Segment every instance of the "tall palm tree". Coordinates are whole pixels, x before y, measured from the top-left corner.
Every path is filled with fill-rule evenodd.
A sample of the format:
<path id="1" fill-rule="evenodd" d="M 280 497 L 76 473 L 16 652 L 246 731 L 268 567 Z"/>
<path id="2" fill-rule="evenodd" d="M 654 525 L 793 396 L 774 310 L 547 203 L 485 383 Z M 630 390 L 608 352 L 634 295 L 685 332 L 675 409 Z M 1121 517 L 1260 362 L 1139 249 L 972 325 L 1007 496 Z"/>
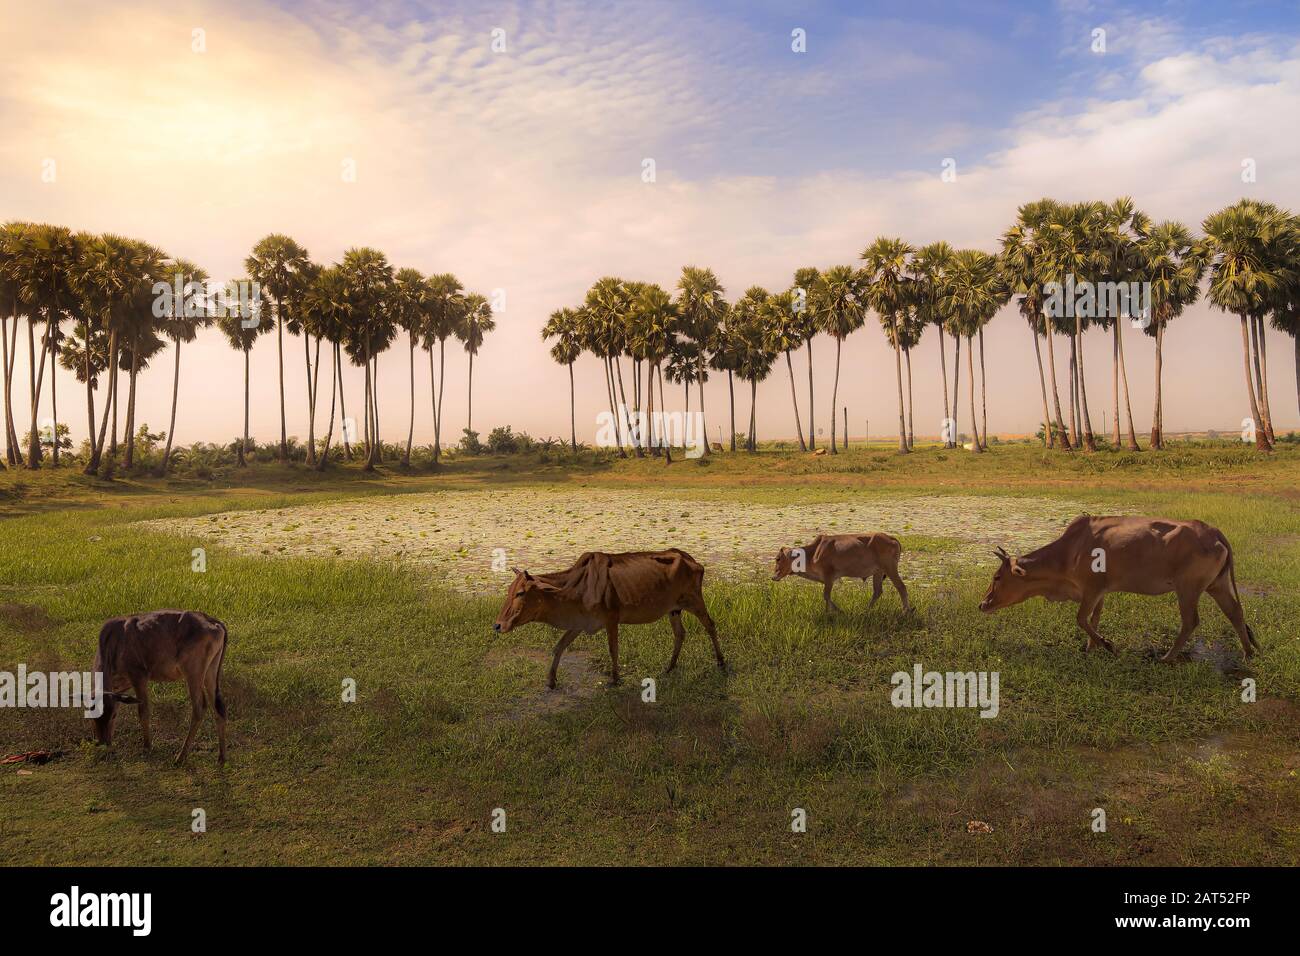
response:
<path id="1" fill-rule="evenodd" d="M 1138 243 L 1139 235 L 1150 226 L 1149 217 L 1137 210 L 1129 197 L 1122 197 L 1102 207 L 1098 240 L 1104 265 L 1101 273 L 1104 281 L 1115 283 L 1122 289 L 1128 289 L 1130 283 L 1142 281 Z M 1121 295 L 1117 301 L 1108 296 L 1103 298 L 1099 292 L 1097 306 L 1098 324 L 1112 332 L 1113 375 L 1112 380 L 1113 401 L 1112 444 L 1118 450 L 1121 440 L 1120 395 L 1122 383 L 1124 407 L 1127 417 L 1127 450 L 1140 451 L 1133 422 L 1123 342 L 1123 325 L 1134 317 L 1130 313 L 1132 304 Z"/>
<path id="2" fill-rule="evenodd" d="M 765 306 L 770 294 L 761 287 L 755 286 L 746 290 L 742 298 L 735 303 L 730 321 L 732 333 L 738 337 L 738 349 L 736 374 L 741 380 L 749 383 L 751 388 L 751 411 L 746 446 L 751 453 L 757 451 L 756 399 L 757 385 L 770 374 L 777 352 L 769 348 L 765 325 Z"/>
<path id="3" fill-rule="evenodd" d="M 836 421 L 842 345 L 846 337 L 863 325 L 866 312 L 863 275 L 850 265 L 833 266 L 821 274 L 811 300 L 814 304 L 813 319 L 818 330 L 830 336 L 836 342 L 836 359 L 831 414 L 831 454 L 837 454 L 836 439 Z"/>
<path id="4" fill-rule="evenodd" d="M 242 436 L 237 449 L 237 467 L 246 467 L 250 441 L 249 432 L 250 410 L 251 372 L 250 354 L 257 337 L 271 331 L 271 323 L 263 320 L 263 307 L 260 299 L 252 299 L 247 311 L 233 310 L 217 316 L 216 325 L 232 348 L 242 352 L 244 359 L 244 411 Z M 228 289 L 229 301 L 238 301 L 237 285 L 250 280 L 238 280 L 231 283 Z"/>
<path id="5" fill-rule="evenodd" d="M 939 241 L 920 248 L 912 259 L 911 266 L 914 314 L 921 327 L 915 334 L 918 340 L 925 325 L 935 324 L 939 340 L 944 417 L 945 423 L 953 417 L 950 408 L 944 338 L 945 321 L 937 305 L 941 281 L 945 271 L 950 266 L 953 253 L 952 247 L 947 242 Z M 952 435 L 947 435 L 945 442 L 946 447 L 953 446 Z"/>
<path id="6" fill-rule="evenodd" d="M 18 233 L 12 252 L 14 256 L 11 267 L 20 285 L 18 296 L 28 304 L 28 331 L 31 413 L 27 467 L 39 468 L 41 453 L 38 428 L 38 408 L 46 363 L 50 365 L 52 411 L 54 435 L 58 430 L 57 397 L 55 368 L 60 326 L 73 295 L 70 284 L 77 254 L 72 232 L 64 227 L 41 224 L 27 227 Z M 35 325 L 39 313 L 45 320 L 45 332 L 41 339 L 39 369 L 36 362 Z M 53 464 L 58 465 L 59 443 L 55 441 L 52 447 Z"/>
<path id="7" fill-rule="evenodd" d="M 30 225 L 22 222 L 12 221 L 0 226 L 0 350 L 3 361 L 3 403 L 6 450 L 6 465 L 13 467 L 24 463 L 19 441 L 13 419 L 12 394 L 13 371 L 17 355 L 17 337 L 21 316 L 27 314 L 27 308 L 20 296 L 22 285 L 19 274 L 21 261 L 20 252 L 23 234 Z M 9 327 L 10 319 L 13 324 L 11 333 Z"/>
<path id="8" fill-rule="evenodd" d="M 1029 327 L 1033 338 L 1043 409 L 1044 442 L 1048 448 L 1058 446 L 1064 451 L 1070 451 L 1071 447 L 1061 412 L 1054 357 L 1053 335 L 1054 329 L 1044 316 L 1044 287 L 1048 279 L 1044 238 L 1048 215 L 1053 203 L 1048 199 L 1020 206 L 1016 223 L 1004 233 L 1001 242 L 1001 270 L 1012 292 L 1018 296 L 1019 311 Z M 1039 341 L 1040 336 L 1047 340 L 1052 399 L 1055 412 L 1055 421 L 1048 406 L 1047 387 Z"/>
<path id="9" fill-rule="evenodd" d="M 1286 225 L 1285 218 L 1275 206 L 1249 199 L 1243 200 L 1210 215 L 1203 222 L 1204 239 L 1197 246 L 1196 255 L 1205 262 L 1209 277 L 1208 299 L 1215 308 L 1239 316 L 1248 396 L 1254 426 L 1256 446 L 1260 451 L 1272 451 L 1272 444 L 1265 426 L 1251 366 L 1252 348 L 1250 325 L 1254 317 L 1266 314 L 1283 283 L 1276 260 L 1276 241 Z"/>
<path id="10" fill-rule="evenodd" d="M 583 307 L 583 329 L 586 349 L 601 358 L 605 371 L 607 396 L 615 430 L 615 440 L 621 457 L 626 457 L 621 422 L 619 395 L 615 369 L 617 358 L 626 348 L 627 329 L 626 318 L 629 312 L 631 300 L 628 284 L 616 277 L 606 276 L 597 280 L 586 294 Z"/>
<path id="11" fill-rule="evenodd" d="M 202 269 L 188 260 L 178 259 L 172 265 L 175 278 L 183 293 L 179 301 L 171 290 L 164 294 L 158 329 L 173 342 L 175 355 L 171 411 L 163 456 L 157 468 L 157 475 L 166 475 L 171 458 L 178 401 L 181 343 L 193 342 L 199 329 L 212 325 L 213 317 L 207 306 L 204 284 L 210 276 Z"/>
<path id="12" fill-rule="evenodd" d="M 154 317 L 155 284 L 169 282 L 165 253 L 148 243 L 135 241 L 136 249 L 134 263 L 137 268 L 133 296 L 125 315 L 124 335 L 120 336 L 116 361 L 119 367 L 128 372 L 128 390 L 125 435 L 126 450 L 124 464 L 127 469 L 133 468 L 136 437 L 136 407 L 137 385 L 139 374 L 146 369 L 151 358 L 165 347 L 164 341 L 158 334 L 158 319 Z"/>
<path id="13" fill-rule="evenodd" d="M 574 364 L 583 351 L 580 326 L 580 317 L 576 309 L 564 308 L 552 312 L 541 333 L 544 340 L 557 339 L 550 351 L 551 356 L 557 363 L 567 366 L 570 380 L 571 418 L 571 449 L 575 454 L 577 450 L 576 435 L 576 400 L 574 374 Z"/>
<path id="14" fill-rule="evenodd" d="M 734 307 L 728 304 L 725 308 L 716 328 L 709 341 L 708 347 L 710 368 L 727 374 L 729 398 L 729 451 L 736 452 L 735 405 L 734 378 L 739 369 L 744 350 L 744 341 L 741 332 L 740 323 L 736 320 Z"/>
<path id="15" fill-rule="evenodd" d="M 647 365 L 647 418 L 653 424 L 655 415 L 654 390 L 656 378 L 659 382 L 661 401 L 661 416 L 663 411 L 662 366 L 669 358 L 681 325 L 681 313 L 678 305 L 659 285 L 637 283 L 637 293 L 632 305 L 631 320 L 628 324 L 632 328 L 637 348 Z M 658 444 L 652 441 L 653 450 L 657 454 L 661 444 L 667 461 L 671 464 L 671 447 L 664 429 L 659 433 Z M 653 434 L 653 426 L 648 430 Z"/>
<path id="16" fill-rule="evenodd" d="M 1143 331 L 1155 339 L 1154 404 L 1151 432 L 1151 449 L 1163 449 L 1163 400 L 1162 395 L 1163 341 L 1166 325 L 1199 299 L 1201 282 L 1205 268 L 1204 258 L 1192 254 L 1193 238 L 1186 226 L 1174 221 L 1165 221 L 1143 229 L 1138 239 L 1139 274 L 1150 284 L 1150 321 Z"/>
<path id="17" fill-rule="evenodd" d="M 389 347 L 395 331 L 392 300 L 394 281 L 393 269 L 383 253 L 371 247 L 347 249 L 340 264 L 348 305 L 347 315 L 349 323 L 345 338 L 347 351 L 353 363 L 365 367 L 365 417 L 367 440 L 366 471 L 373 471 L 382 456 L 377 399 L 377 356 Z"/>
<path id="18" fill-rule="evenodd" d="M 913 248 L 901 238 L 879 237 L 859 255 L 865 264 L 867 298 L 870 305 L 878 314 L 892 341 L 894 351 L 899 417 L 899 453 L 909 452 L 905 415 L 902 372 L 902 344 L 899 323 L 908 298 L 907 286 L 910 281 L 907 272 Z"/>
<path id="19" fill-rule="evenodd" d="M 351 323 L 351 304 L 348 297 L 347 278 L 338 265 L 319 269 L 303 299 L 301 319 L 304 335 L 316 337 L 318 355 L 321 341 L 328 343 L 332 356 L 330 414 L 326 433 L 316 465 L 317 471 L 323 471 L 328 463 L 335 418 L 336 402 L 345 419 L 346 409 L 343 399 L 341 349 Z M 343 435 L 344 455 L 351 457 L 346 430 Z M 315 382 L 319 389 L 320 376 L 318 360 Z"/>
<path id="20" fill-rule="evenodd" d="M 467 421 L 466 431 L 472 431 L 472 397 L 473 361 L 484 341 L 487 334 L 494 330 L 495 324 L 492 310 L 486 298 L 473 292 L 465 297 L 464 319 L 460 326 L 459 337 L 468 356 Z"/>
<path id="21" fill-rule="evenodd" d="M 310 259 L 306 250 L 290 237 L 280 234 L 269 234 L 259 241 L 245 260 L 245 268 L 251 278 L 260 285 L 262 294 L 268 296 L 274 309 L 273 316 L 277 333 L 277 349 L 279 372 L 281 434 L 280 439 L 280 459 L 287 462 L 288 452 L 284 388 L 283 337 L 284 325 L 288 322 L 299 298 L 304 293 L 310 278 Z M 311 375 L 309 366 L 308 371 L 309 392 Z"/>
<path id="22" fill-rule="evenodd" d="M 802 267 L 795 271 L 793 291 L 797 291 L 802 297 L 801 320 L 807 333 L 805 341 L 808 355 L 808 434 L 809 450 L 816 450 L 814 395 L 813 342 L 819 330 L 816 322 L 817 306 L 815 299 L 819 285 L 820 273 L 816 267 Z"/>
<path id="23" fill-rule="evenodd" d="M 784 354 L 789 375 L 790 389 L 800 450 L 807 451 L 808 447 L 803 434 L 791 357 L 791 351 L 800 347 L 810 338 L 814 330 L 811 319 L 806 309 L 796 311 L 795 306 L 795 297 L 792 290 L 768 296 L 764 301 L 760 313 L 764 350 L 778 355 Z"/>
<path id="24" fill-rule="evenodd" d="M 398 270 L 395 276 L 392 295 L 393 318 L 397 326 L 408 333 L 409 382 L 410 396 L 410 414 L 407 440 L 401 461 L 402 466 L 409 468 L 413 437 L 415 417 L 415 354 L 417 338 L 423 335 L 427 318 L 426 299 L 429 291 L 424 275 L 418 270 L 409 267 Z"/>
<path id="25" fill-rule="evenodd" d="M 1009 296 L 998 270 L 996 257 L 978 250 L 964 249 L 955 253 L 950 267 L 946 272 L 943 284 L 942 307 L 950 316 L 950 330 L 967 338 L 967 371 L 971 418 L 972 448 L 975 452 L 982 452 L 985 448 L 976 411 L 973 360 L 973 340 Z"/>
<path id="26" fill-rule="evenodd" d="M 431 275 L 427 280 L 428 290 L 426 298 L 426 333 L 424 345 L 429 354 L 435 437 L 433 457 L 433 463 L 438 464 L 442 447 L 440 443 L 445 379 L 445 344 L 447 339 L 457 334 L 465 319 L 465 307 L 464 290 L 455 276 L 449 273 Z M 432 348 L 436 340 L 439 351 L 439 363 L 438 374 L 434 376 Z"/>
<path id="27" fill-rule="evenodd" d="M 685 265 L 677 285 L 677 301 L 683 334 L 688 335 L 697 345 L 696 355 L 697 368 L 693 378 L 699 388 L 701 421 L 704 434 L 704 455 L 710 454 L 707 427 L 704 384 L 708 378 L 706 368 L 709 364 L 709 346 L 727 312 L 727 304 L 724 298 L 725 291 L 711 269 Z"/>
<path id="28" fill-rule="evenodd" d="M 1293 215 L 1279 239 L 1279 249 L 1283 260 L 1289 266 L 1277 292 L 1272 298 L 1271 322 L 1275 328 L 1292 337 L 1295 360 L 1297 399 L 1300 406 L 1300 216 Z"/>

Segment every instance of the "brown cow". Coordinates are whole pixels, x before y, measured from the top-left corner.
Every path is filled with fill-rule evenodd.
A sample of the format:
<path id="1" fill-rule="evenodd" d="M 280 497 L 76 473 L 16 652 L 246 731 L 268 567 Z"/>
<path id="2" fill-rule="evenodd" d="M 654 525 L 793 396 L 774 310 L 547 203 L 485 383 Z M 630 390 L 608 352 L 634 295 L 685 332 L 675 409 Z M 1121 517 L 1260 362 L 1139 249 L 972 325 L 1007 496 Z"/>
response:
<path id="1" fill-rule="evenodd" d="M 776 566 L 773 580 L 778 581 L 791 574 L 822 583 L 827 610 L 841 611 L 831 598 L 832 587 L 842 577 L 866 579 L 871 577 L 873 584 L 872 606 L 881 598 L 883 578 L 888 577 L 900 594 L 904 612 L 910 612 L 908 592 L 898 572 L 898 563 L 901 553 L 901 542 L 889 534 L 878 532 L 867 534 L 820 535 L 812 543 L 801 548 L 781 548 L 776 557 Z"/>
<path id="2" fill-rule="evenodd" d="M 149 713 L 149 681 L 186 681 L 191 705 L 191 719 L 187 735 L 175 763 L 183 764 L 190 750 L 207 705 L 214 708 L 219 744 L 219 761 L 224 765 L 226 753 L 226 707 L 221 693 L 220 678 L 228 638 L 226 626 L 218 620 L 198 611 L 163 610 L 111 619 L 102 626 L 93 671 L 103 674 L 104 712 L 94 720 L 96 740 L 111 745 L 117 704 L 138 704 L 145 751 L 151 748 Z M 121 692 L 133 689 L 134 697 Z"/>
<path id="3" fill-rule="evenodd" d="M 523 624 L 540 621 L 564 632 L 556 646 L 548 678 L 548 688 L 556 687 L 556 672 L 563 652 L 578 634 L 606 630 L 612 666 L 612 684 L 618 684 L 618 630 L 620 625 L 652 623 L 669 614 L 674 636 L 674 647 L 667 671 L 674 670 L 686 632 L 680 616 L 685 609 L 702 621 L 712 641 L 718 666 L 725 671 L 725 664 L 713 620 L 708 613 L 702 594 L 703 566 L 679 548 L 662 551 L 606 554 L 599 552 L 584 553 L 568 570 L 534 575 L 518 569 L 493 629 L 504 634 Z"/>
<path id="4" fill-rule="evenodd" d="M 1078 601 L 1077 622 L 1089 637 L 1085 651 L 1097 644 L 1114 653 L 1114 647 L 1097 630 L 1105 594 L 1115 592 L 1154 595 L 1176 592 L 1183 622 L 1174 644 L 1161 660 L 1172 662 L 1198 624 L 1198 605 L 1201 594 L 1208 591 L 1234 627 L 1248 658 L 1259 645 L 1245 620 L 1236 585 L 1232 549 L 1222 532 L 1202 522 L 1159 519 L 1136 516 L 1096 517 L 1085 514 L 1075 519 L 1057 540 L 1022 557 L 1011 557 L 1000 547 L 996 553 L 1002 562 L 979 609 L 988 614 L 1038 595 L 1052 601 Z"/>

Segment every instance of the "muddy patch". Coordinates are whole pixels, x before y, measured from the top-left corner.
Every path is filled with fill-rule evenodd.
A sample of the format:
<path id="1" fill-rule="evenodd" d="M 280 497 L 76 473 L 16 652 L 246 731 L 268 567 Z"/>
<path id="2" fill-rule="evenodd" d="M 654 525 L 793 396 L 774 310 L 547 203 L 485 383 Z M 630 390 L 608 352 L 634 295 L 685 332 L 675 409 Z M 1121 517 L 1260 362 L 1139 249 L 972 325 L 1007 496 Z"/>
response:
<path id="1" fill-rule="evenodd" d="M 896 496 L 836 502 L 761 504 L 618 489 L 576 489 L 567 486 L 385 496 L 330 504 L 141 522 L 147 529 L 202 538 L 250 555 L 392 560 L 415 563 L 444 585 L 472 595 L 498 591 L 508 580 L 510 565 L 545 571 L 565 567 L 586 550 L 620 551 L 681 547 L 703 562 L 714 579 L 762 581 L 779 546 L 805 544 L 819 533 L 887 531 L 904 540 L 903 573 L 910 582 L 938 584 L 974 561 L 987 563 L 994 544 L 1023 552 L 1051 540 L 1083 509 L 1075 502 L 1030 497 L 939 495 Z"/>
<path id="2" fill-rule="evenodd" d="M 27 634 L 37 634 L 53 629 L 57 623 L 42 609 L 35 606 L 12 603 L 0 604 L 0 621 L 20 632 Z"/>

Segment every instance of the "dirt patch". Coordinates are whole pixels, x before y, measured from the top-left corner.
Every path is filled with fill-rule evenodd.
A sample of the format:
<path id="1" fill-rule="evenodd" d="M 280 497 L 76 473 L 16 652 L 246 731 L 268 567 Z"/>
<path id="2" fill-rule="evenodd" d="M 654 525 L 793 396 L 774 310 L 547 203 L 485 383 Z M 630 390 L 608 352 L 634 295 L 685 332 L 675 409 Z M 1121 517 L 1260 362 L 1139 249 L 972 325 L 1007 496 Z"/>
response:
<path id="1" fill-rule="evenodd" d="M 888 496 L 836 502 L 762 504 L 608 488 L 534 487 L 412 495 L 388 495 L 353 501 L 272 510 L 227 512 L 200 517 L 142 522 L 145 527 L 169 533 L 201 537 L 250 555 L 393 560 L 416 563 L 445 585 L 467 593 L 496 593 L 509 579 L 511 565 L 540 571 L 563 568 L 587 550 L 619 551 L 680 547 L 701 561 L 715 578 L 755 581 L 766 577 L 778 547 L 808 543 L 818 533 L 887 531 L 904 539 L 903 575 L 912 583 L 938 582 L 975 560 L 986 561 L 993 544 L 1024 551 L 1053 539 L 1082 509 L 1076 502 L 1030 497 L 943 495 Z M 953 546 L 908 548 L 908 537 L 949 540 Z"/>
<path id="2" fill-rule="evenodd" d="M 35 606 L 12 603 L 0 604 L 0 620 L 19 631 L 28 634 L 37 634 L 53 629 L 57 623 L 42 609 Z"/>
<path id="3" fill-rule="evenodd" d="M 593 697 L 605 687 L 608 678 L 587 653 L 570 649 L 565 652 L 557 671 L 557 687 L 553 690 L 545 687 L 545 675 L 549 670 L 552 656 L 551 652 L 527 648 L 503 648 L 490 650 L 483 662 L 490 667 L 511 667 L 524 660 L 541 665 L 537 690 L 515 701 L 503 715 L 503 719 L 514 722 L 568 710 Z"/>

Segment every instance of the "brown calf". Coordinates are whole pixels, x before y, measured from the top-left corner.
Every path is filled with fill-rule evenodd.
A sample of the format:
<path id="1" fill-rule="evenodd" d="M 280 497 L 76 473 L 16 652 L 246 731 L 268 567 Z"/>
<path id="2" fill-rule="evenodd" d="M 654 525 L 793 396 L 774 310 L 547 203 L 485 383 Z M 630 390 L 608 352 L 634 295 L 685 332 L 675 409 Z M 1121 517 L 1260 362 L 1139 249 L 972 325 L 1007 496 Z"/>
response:
<path id="1" fill-rule="evenodd" d="M 898 572 L 898 562 L 901 555 L 901 543 L 891 535 L 878 532 L 869 534 L 820 535 L 812 543 L 801 548 L 783 548 L 778 552 L 773 580 L 778 581 L 791 574 L 822 583 L 827 610 L 841 611 L 831 598 L 832 588 L 837 580 L 844 577 L 866 579 L 871 577 L 873 585 L 872 607 L 882 595 L 882 581 L 887 576 L 900 594 L 904 612 L 910 612 L 908 592 Z"/>
<path id="2" fill-rule="evenodd" d="M 681 612 L 686 609 L 703 623 L 712 641 L 718 666 L 726 670 L 714 623 L 704 603 L 702 591 L 703 566 L 679 548 L 662 551 L 607 554 L 598 552 L 585 553 L 566 571 L 533 575 L 518 569 L 493 630 L 504 634 L 523 624 L 540 621 L 564 632 L 555 648 L 547 685 L 555 688 L 557 667 L 564 651 L 578 634 L 606 630 L 612 666 L 612 684 L 619 684 L 618 643 L 619 625 L 652 623 L 669 614 L 674 636 L 674 647 L 667 671 L 675 668 L 685 635 Z"/>
<path id="3" fill-rule="evenodd" d="M 1221 531 L 1202 522 L 1158 519 L 1135 516 L 1101 517 L 1083 515 L 1075 519 L 1057 540 L 1024 556 L 1012 557 L 999 547 L 996 553 L 1002 562 L 980 607 L 986 614 L 1040 595 L 1050 601 L 1078 601 L 1077 622 L 1088 636 L 1085 651 L 1098 644 L 1113 653 L 1115 648 L 1097 630 L 1105 594 L 1116 592 L 1152 595 L 1177 593 L 1183 626 L 1163 661 L 1173 661 L 1199 622 L 1198 605 L 1201 594 L 1208 592 L 1232 624 L 1248 658 L 1259 645 L 1245 619 L 1236 586 L 1232 549 Z"/>
<path id="4" fill-rule="evenodd" d="M 93 671 L 103 674 L 104 710 L 100 717 L 94 718 L 95 736 L 100 743 L 111 745 L 118 703 L 138 705 L 145 750 L 151 749 L 149 681 L 186 681 L 191 704 L 191 719 L 187 735 L 175 763 L 183 764 L 193 744 L 200 721 L 208 705 L 214 708 L 219 744 L 219 761 L 224 764 L 226 752 L 226 707 L 221 693 L 220 678 L 228 636 L 225 624 L 198 611 L 162 610 L 111 619 L 102 626 Z M 125 695 L 126 690 L 134 691 L 134 696 Z"/>

